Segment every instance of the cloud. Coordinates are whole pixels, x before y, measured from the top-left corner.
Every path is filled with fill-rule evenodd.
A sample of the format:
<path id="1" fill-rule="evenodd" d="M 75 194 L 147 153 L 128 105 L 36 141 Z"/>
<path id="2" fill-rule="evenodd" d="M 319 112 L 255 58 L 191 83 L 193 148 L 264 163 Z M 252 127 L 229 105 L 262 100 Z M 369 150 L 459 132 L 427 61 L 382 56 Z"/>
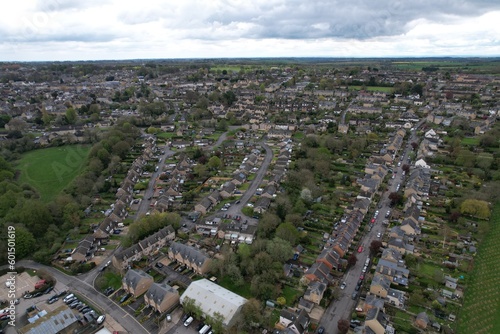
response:
<path id="1" fill-rule="evenodd" d="M 0 43 L 8 49 L 10 43 L 16 47 L 16 57 L 33 57 L 50 54 L 51 49 L 57 57 L 70 55 L 69 45 L 76 50 L 75 57 L 125 57 L 153 58 L 162 57 L 281 56 L 338 56 L 451 55 L 472 52 L 477 55 L 500 55 L 500 33 L 497 23 L 500 19 L 500 2 L 496 0 L 424 0 L 411 2 L 403 0 L 268 0 L 184 0 L 180 1 L 152 0 L 145 1 L 129 0 L 19 0 L 8 4 L 8 10 L 0 11 Z M 0 59 L 7 59 L 13 55 L 0 51 Z M 38 54 L 34 46 L 47 51 Z"/>

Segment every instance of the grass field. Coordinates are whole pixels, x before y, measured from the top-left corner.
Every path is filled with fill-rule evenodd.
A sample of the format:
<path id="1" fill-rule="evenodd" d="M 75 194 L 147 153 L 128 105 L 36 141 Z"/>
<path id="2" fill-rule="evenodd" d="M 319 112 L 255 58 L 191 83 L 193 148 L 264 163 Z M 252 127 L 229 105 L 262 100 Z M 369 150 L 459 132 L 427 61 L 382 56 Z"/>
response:
<path id="1" fill-rule="evenodd" d="M 373 86 L 366 86 L 366 90 L 369 91 L 374 91 L 388 93 L 392 93 L 393 89 L 392 87 Z M 362 86 L 349 86 L 349 90 L 361 90 L 362 88 Z"/>
<path id="2" fill-rule="evenodd" d="M 479 246 L 479 251 L 475 261 L 474 268 L 467 287 L 465 294 L 464 304 L 459 315 L 456 333 L 500 333 L 500 289 L 498 288 L 500 281 L 500 203 L 496 203 L 493 210 L 490 223 L 490 229 L 482 243 Z"/>
<path id="3" fill-rule="evenodd" d="M 20 172 L 20 183 L 27 183 L 36 188 L 44 202 L 48 202 L 57 196 L 75 177 L 81 173 L 85 165 L 90 147 L 79 145 L 68 146 L 49 148 L 32 151 L 25 153 L 20 160 L 17 167 Z"/>

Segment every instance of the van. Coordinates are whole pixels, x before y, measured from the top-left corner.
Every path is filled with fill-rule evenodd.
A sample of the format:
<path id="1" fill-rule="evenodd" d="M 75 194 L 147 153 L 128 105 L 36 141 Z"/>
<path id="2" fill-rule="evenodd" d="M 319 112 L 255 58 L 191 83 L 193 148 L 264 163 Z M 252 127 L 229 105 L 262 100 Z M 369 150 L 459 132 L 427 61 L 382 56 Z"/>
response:
<path id="1" fill-rule="evenodd" d="M 194 319 L 192 319 L 194 318 L 190 316 L 184 323 L 184 326 L 187 327 L 192 323 Z"/>
<path id="2" fill-rule="evenodd" d="M 210 330 L 210 326 L 209 325 L 205 325 L 199 330 L 199 334 L 205 334 Z"/>
<path id="3" fill-rule="evenodd" d="M 73 298 L 74 296 L 74 294 L 69 294 L 71 295 L 66 296 L 63 300 L 65 303 L 69 300 Z"/>

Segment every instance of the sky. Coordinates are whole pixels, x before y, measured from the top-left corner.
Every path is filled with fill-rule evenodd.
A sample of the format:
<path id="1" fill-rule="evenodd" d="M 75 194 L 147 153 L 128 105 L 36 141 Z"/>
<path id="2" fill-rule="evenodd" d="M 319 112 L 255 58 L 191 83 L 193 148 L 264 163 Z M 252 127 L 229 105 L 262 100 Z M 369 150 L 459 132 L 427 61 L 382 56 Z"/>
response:
<path id="1" fill-rule="evenodd" d="M 279 57 L 371 57 L 500 56 L 500 0 L 494 0 L 225 0 L 3 0 L 0 15 L 0 61 L 53 61 L 76 60 L 186 58 Z"/>

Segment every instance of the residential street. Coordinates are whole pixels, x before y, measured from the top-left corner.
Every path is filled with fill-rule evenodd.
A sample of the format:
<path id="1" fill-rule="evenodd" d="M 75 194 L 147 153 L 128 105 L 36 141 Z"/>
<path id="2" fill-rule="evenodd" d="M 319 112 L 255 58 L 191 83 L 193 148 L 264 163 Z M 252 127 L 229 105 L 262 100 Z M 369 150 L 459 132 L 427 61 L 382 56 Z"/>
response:
<path id="1" fill-rule="evenodd" d="M 17 263 L 18 266 L 23 266 L 26 268 L 38 269 L 43 269 L 50 273 L 58 282 L 69 287 L 72 292 L 76 292 L 80 294 L 97 305 L 103 313 L 108 315 L 113 318 L 131 333 L 148 333 L 140 323 L 126 312 L 118 305 L 110 299 L 96 291 L 92 285 L 82 281 L 77 277 L 69 276 L 51 267 L 27 260 L 22 260 Z"/>
<path id="2" fill-rule="evenodd" d="M 389 194 L 396 191 L 397 186 L 403 187 L 403 179 L 402 170 L 403 162 L 398 168 L 397 164 L 400 160 L 406 163 L 412 148 L 410 143 L 416 140 L 416 135 L 414 130 L 411 137 L 407 142 L 408 143 L 401 155 L 399 160 L 395 160 L 394 172 L 396 172 L 394 179 L 389 179 L 389 185 L 387 191 L 382 195 L 378 206 L 379 213 L 371 230 L 363 236 L 360 243 L 363 247 L 362 253 L 356 253 L 357 258 L 357 262 L 355 266 L 351 268 L 346 273 L 343 278 L 346 283 L 345 290 L 340 290 L 339 299 L 333 301 L 327 308 L 323 317 L 320 322 L 321 326 L 325 327 L 325 332 L 334 334 L 338 332 L 337 325 L 339 320 L 343 318 L 349 320 L 360 295 L 363 291 L 360 289 L 355 300 L 351 299 L 365 264 L 365 261 L 370 252 L 369 248 L 372 240 L 380 240 L 377 236 L 378 232 L 384 235 L 386 228 L 382 223 L 385 218 L 387 212 L 390 208 L 390 201 L 388 198 Z M 419 127 L 423 122 L 419 122 L 415 128 Z"/>

